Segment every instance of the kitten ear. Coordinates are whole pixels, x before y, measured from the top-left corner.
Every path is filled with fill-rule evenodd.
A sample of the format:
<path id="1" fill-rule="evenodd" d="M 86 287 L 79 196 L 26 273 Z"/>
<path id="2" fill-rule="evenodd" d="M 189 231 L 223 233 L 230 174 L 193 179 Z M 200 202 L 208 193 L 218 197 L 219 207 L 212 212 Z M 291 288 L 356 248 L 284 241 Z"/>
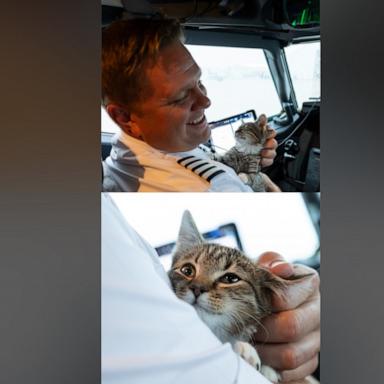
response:
<path id="1" fill-rule="evenodd" d="M 266 131 L 266 139 L 268 139 L 274 136 L 274 130 L 268 126 L 268 119 L 266 115 L 265 114 L 261 114 L 258 118 L 256 122 L 258 126 L 265 129 Z"/>
<path id="2" fill-rule="evenodd" d="M 274 274 L 268 270 L 260 266 L 256 265 L 256 278 L 259 279 L 262 291 L 262 295 L 259 299 L 262 303 L 266 312 L 266 313 L 270 312 L 270 307 L 272 300 L 272 296 L 273 294 L 277 296 L 282 299 L 285 299 L 286 289 L 294 285 L 300 283 L 299 287 L 302 287 L 302 281 L 313 275 L 313 273 L 310 273 L 292 276 L 287 279 L 284 279 Z"/>
<path id="3" fill-rule="evenodd" d="M 287 285 L 286 281 L 268 270 L 258 266 L 257 268 L 261 278 L 262 286 L 271 292 L 272 292 L 279 296 L 283 294 L 284 289 Z"/>
<path id="4" fill-rule="evenodd" d="M 255 268 L 254 272 L 255 274 L 253 278 L 258 288 L 256 291 L 257 292 L 257 299 L 260 304 L 260 307 L 263 312 L 263 315 L 268 315 L 272 310 L 272 296 L 275 295 L 282 297 L 283 296 L 286 285 L 285 281 L 281 278 L 275 275 L 266 269 L 255 264 L 254 266 Z"/>
<path id="5" fill-rule="evenodd" d="M 195 246 L 204 242 L 203 238 L 199 232 L 190 212 L 187 209 L 183 214 L 181 224 L 179 231 L 178 238 L 176 244 L 175 252 L 181 252 L 188 249 L 193 246 Z"/>
<path id="6" fill-rule="evenodd" d="M 265 114 L 261 114 L 258 118 L 256 122 L 259 126 L 263 126 L 267 125 L 268 121 L 267 116 Z"/>

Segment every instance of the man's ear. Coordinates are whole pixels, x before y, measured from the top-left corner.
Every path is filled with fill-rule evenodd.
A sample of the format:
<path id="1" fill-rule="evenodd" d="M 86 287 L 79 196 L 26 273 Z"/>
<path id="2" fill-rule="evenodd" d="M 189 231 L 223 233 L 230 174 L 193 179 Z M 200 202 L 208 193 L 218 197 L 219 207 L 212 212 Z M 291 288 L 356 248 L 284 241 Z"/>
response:
<path id="1" fill-rule="evenodd" d="M 106 109 L 109 115 L 115 123 L 121 127 L 122 127 L 128 124 L 130 120 L 130 114 L 117 104 L 111 104 L 113 103 L 106 105 Z"/>
<path id="2" fill-rule="evenodd" d="M 142 137 L 141 132 L 138 125 L 133 117 L 135 115 L 127 111 L 119 105 L 111 103 L 106 106 L 106 109 L 109 115 L 116 124 L 126 133 L 136 138 L 141 139 Z"/>

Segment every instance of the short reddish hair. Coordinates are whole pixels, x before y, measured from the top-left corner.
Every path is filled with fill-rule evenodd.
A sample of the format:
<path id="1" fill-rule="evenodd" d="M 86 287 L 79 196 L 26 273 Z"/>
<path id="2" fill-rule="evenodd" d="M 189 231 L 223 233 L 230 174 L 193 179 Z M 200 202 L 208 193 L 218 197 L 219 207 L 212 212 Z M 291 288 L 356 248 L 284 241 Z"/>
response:
<path id="1" fill-rule="evenodd" d="M 166 46 L 176 41 L 183 41 L 184 37 L 181 26 L 177 20 L 173 19 L 132 19 L 114 22 L 102 31 L 102 100 L 103 104 L 114 103 L 124 106 L 132 110 L 135 108 L 135 103 L 143 99 L 150 90 L 145 77 L 145 70 L 150 66 L 154 65 L 161 49 Z"/>

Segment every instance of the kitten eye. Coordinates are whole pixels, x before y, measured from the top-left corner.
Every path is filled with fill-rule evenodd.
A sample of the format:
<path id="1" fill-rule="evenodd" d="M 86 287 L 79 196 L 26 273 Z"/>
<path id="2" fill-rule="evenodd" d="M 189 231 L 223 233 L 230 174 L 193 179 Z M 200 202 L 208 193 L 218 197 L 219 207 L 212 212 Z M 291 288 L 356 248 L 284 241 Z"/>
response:
<path id="1" fill-rule="evenodd" d="M 186 264 L 180 268 L 180 270 L 185 276 L 189 277 L 193 277 L 195 274 L 195 269 L 193 265 L 189 263 Z"/>
<path id="2" fill-rule="evenodd" d="M 226 284 L 230 284 L 235 283 L 241 280 L 236 274 L 232 273 L 228 273 L 219 278 L 219 281 Z"/>

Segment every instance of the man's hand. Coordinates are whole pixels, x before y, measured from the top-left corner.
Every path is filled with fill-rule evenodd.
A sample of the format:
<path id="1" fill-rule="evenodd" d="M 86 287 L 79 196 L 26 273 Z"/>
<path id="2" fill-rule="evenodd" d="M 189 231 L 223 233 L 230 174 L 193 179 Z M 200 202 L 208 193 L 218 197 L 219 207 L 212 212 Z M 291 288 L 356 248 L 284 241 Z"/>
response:
<path id="1" fill-rule="evenodd" d="M 313 372 L 318 365 L 318 353 L 320 349 L 320 296 L 319 287 L 320 281 L 317 272 L 306 266 L 288 264 L 278 253 L 266 252 L 260 256 L 258 263 L 282 278 L 287 279 L 293 276 L 311 273 L 312 275 L 290 282 L 288 287 L 283 296 L 273 295 L 273 314 L 263 319 L 263 325 L 255 336 L 256 347 L 263 363 L 268 365 L 279 371 L 282 377 L 282 382 L 306 383 L 305 378 Z"/>
<path id="2" fill-rule="evenodd" d="M 281 192 L 281 189 L 264 173 L 260 172 L 261 177 L 262 176 L 265 187 L 266 192 Z"/>
<path id="3" fill-rule="evenodd" d="M 263 150 L 261 152 L 261 158 L 262 156 L 261 162 L 261 166 L 263 167 L 267 167 L 273 164 L 274 159 L 276 155 L 277 141 L 275 140 L 276 132 L 273 130 L 268 139 L 265 143 Z"/>

